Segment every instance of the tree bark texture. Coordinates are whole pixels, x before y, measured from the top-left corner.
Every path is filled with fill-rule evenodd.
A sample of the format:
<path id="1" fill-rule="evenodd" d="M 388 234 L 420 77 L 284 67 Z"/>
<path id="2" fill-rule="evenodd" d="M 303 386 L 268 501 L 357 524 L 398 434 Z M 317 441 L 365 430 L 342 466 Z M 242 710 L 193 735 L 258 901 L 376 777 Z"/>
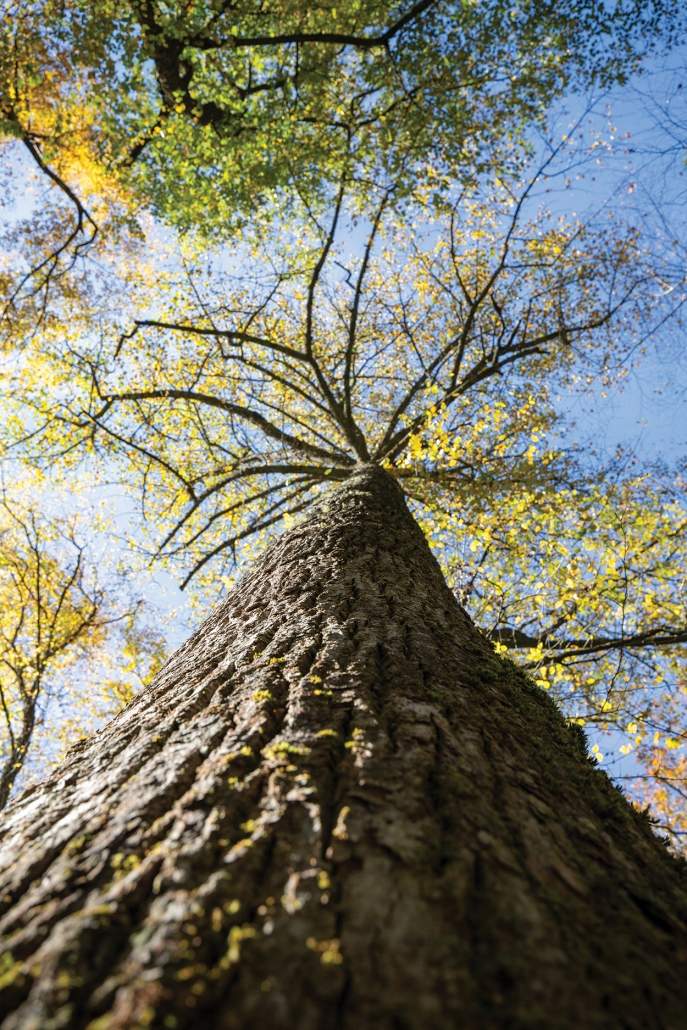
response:
<path id="1" fill-rule="evenodd" d="M 270 548 L 151 684 L 99 734 L 75 747 L 53 776 L 12 803 L 0 821 L 4 949 L 1 1030 L 160 1028 L 216 1030 L 681 1030 L 687 1027 L 687 883 L 682 866 L 653 834 L 649 824 L 588 758 L 582 733 L 568 726 L 551 700 L 509 661 L 499 658 L 454 599 L 396 483 L 380 469 L 364 466 Z"/>

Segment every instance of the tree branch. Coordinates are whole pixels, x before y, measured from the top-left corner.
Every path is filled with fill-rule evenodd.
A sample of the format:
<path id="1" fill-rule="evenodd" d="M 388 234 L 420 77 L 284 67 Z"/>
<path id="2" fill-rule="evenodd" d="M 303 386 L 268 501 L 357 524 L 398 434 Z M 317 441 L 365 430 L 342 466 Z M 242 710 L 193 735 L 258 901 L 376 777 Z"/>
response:
<path id="1" fill-rule="evenodd" d="M 19 136 L 38 167 L 60 190 L 72 203 L 76 211 L 76 225 L 62 244 L 54 250 L 42 261 L 28 271 L 21 279 L 6 303 L 0 319 L 4 319 L 16 301 L 27 282 L 47 269 L 42 284 L 34 291 L 34 295 L 47 285 L 55 271 L 61 257 L 81 234 L 85 234 L 86 223 L 91 227 L 91 235 L 75 246 L 69 267 L 71 269 L 80 255 L 81 251 L 93 243 L 99 230 L 97 225 L 78 197 L 65 181 L 44 162 L 39 148 L 30 135 L 22 130 L 16 119 L 11 119 L 19 130 Z"/>
<path id="2" fill-rule="evenodd" d="M 687 629 L 672 631 L 664 627 L 633 634 L 625 637 L 609 637 L 571 638 L 559 637 L 552 633 L 546 632 L 533 636 L 511 627 L 503 627 L 484 632 L 489 639 L 502 644 L 508 648 L 537 648 L 541 643 L 550 650 L 556 651 L 557 660 L 620 649 L 649 647 L 685 643 L 687 642 Z"/>
<path id="3" fill-rule="evenodd" d="M 200 36 L 188 41 L 188 45 L 203 49 L 215 49 L 228 44 L 236 48 L 312 43 L 336 44 L 366 50 L 378 47 L 385 47 L 409 24 L 431 7 L 436 4 L 437 0 L 419 0 L 410 10 L 379 36 L 362 36 L 333 32 L 308 32 L 285 33 L 272 36 L 225 37 L 215 40 L 205 40 Z"/>
<path id="4" fill-rule="evenodd" d="M 222 410 L 256 426 L 268 437 L 277 441 L 292 449 L 326 461 L 333 464 L 341 457 L 289 434 L 275 426 L 257 412 L 245 407 L 225 401 L 213 396 L 195 391 L 168 388 L 164 389 L 125 392 L 120 394 L 102 395 L 102 399 L 109 404 L 115 401 L 161 399 L 175 399 L 195 402 Z"/>
<path id="5" fill-rule="evenodd" d="M 291 514 L 303 510 L 311 503 L 310 498 L 286 511 L 278 510 L 276 514 L 266 519 L 266 515 L 282 505 L 283 501 L 269 509 L 263 515 L 244 531 L 218 545 L 205 555 L 196 564 L 180 585 L 180 589 L 184 589 L 205 564 L 218 554 L 230 547 L 235 547 L 236 543 L 253 535 L 277 523 L 287 514 Z M 292 497 L 296 497 L 312 487 L 313 483 L 309 483 L 292 493 Z"/>
<path id="6" fill-rule="evenodd" d="M 114 357 L 117 358 L 125 341 L 132 339 L 138 332 L 140 328 L 149 327 L 184 332 L 189 334 L 234 340 L 243 343 L 250 343 L 261 346 L 299 361 L 310 363 L 308 355 L 289 347 L 245 332 L 230 330 L 221 330 L 214 328 L 207 329 L 185 324 L 168 322 L 157 320 L 135 320 L 133 330 L 120 336 L 115 352 Z"/>
<path id="7" fill-rule="evenodd" d="M 339 480 L 347 478 L 348 472 L 336 469 L 325 469 L 319 466 L 272 464 L 261 466 L 254 466 L 239 470 L 226 477 L 196 497 L 188 510 L 163 540 L 155 553 L 157 557 L 198 509 L 203 502 L 223 489 L 232 482 L 250 478 L 254 476 L 274 474 L 295 475 L 321 481 L 326 479 Z M 271 495 L 290 485 L 282 483 L 258 492 L 212 514 L 206 521 L 204 526 L 192 537 L 185 542 L 184 546 L 191 544 L 218 518 L 229 514 L 233 511 Z"/>

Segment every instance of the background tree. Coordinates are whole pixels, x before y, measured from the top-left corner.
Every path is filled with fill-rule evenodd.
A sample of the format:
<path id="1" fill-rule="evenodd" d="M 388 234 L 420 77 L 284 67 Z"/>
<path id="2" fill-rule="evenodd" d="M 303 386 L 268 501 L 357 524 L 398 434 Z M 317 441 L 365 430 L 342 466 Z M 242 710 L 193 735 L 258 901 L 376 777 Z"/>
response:
<path id="1" fill-rule="evenodd" d="M 469 181 L 488 169 L 503 175 L 518 168 L 533 124 L 542 125 L 551 102 L 565 90 L 619 81 L 648 54 L 679 39 L 684 21 L 679 5 L 662 1 L 611 4 L 602 11 L 592 2 L 461 3 L 426 0 L 390 8 L 374 0 L 321 5 L 228 3 L 82 3 L 62 0 L 5 0 L 0 51 L 0 132 L 22 143 L 61 202 L 48 204 L 49 233 L 42 227 L 43 254 L 33 254 L 24 269 L 15 265 L 8 291 L 8 313 L 46 291 L 51 280 L 68 272 L 97 234 L 113 227 L 103 197 L 118 209 L 115 226 L 143 205 L 177 227 L 218 239 L 262 207 L 266 215 L 283 209 L 298 192 L 317 205 L 346 170 L 360 192 L 384 170 L 395 177 L 401 193 L 421 180 L 440 192 L 444 175 Z"/>
<path id="2" fill-rule="evenodd" d="M 10 500 L 4 492 L 0 505 L 0 588 L 2 595 L 0 622 L 0 705 L 2 712 L 2 765 L 0 773 L 0 806 L 5 805 L 13 785 L 27 760 L 51 683 L 98 643 L 112 619 L 93 566 L 76 536 L 73 521 L 48 517 Z"/>
<path id="3" fill-rule="evenodd" d="M 86 542 L 87 530 L 83 514 L 63 515 L 57 502 L 36 478 L 18 484 L 15 464 L 12 493 L 3 487 L 0 509 L 0 588 L 2 601 L 0 619 L 0 755 L 0 801 L 3 808 L 18 782 L 25 787 L 60 760 L 68 747 L 100 728 L 155 674 L 165 657 L 165 639 L 159 629 L 151 626 L 142 600 L 128 602 L 125 578 L 107 573 L 107 563 L 97 559 Z"/>

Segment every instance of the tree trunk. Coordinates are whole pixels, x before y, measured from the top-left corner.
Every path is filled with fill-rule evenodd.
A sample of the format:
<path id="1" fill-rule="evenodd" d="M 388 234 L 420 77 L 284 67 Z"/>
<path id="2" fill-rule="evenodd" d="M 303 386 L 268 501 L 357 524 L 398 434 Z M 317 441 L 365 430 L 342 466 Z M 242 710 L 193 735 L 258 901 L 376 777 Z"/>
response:
<path id="1" fill-rule="evenodd" d="M 3 923 L 7 950 L 2 1030 L 165 1028 L 216 1030 L 607 1030 L 687 1027 L 687 885 L 682 866 L 653 835 L 649 824 L 587 757 L 582 733 L 568 726 L 551 700 L 510 662 L 499 658 L 457 604 L 392 478 L 367 465 L 273 545 L 153 682 L 97 736 L 77 746 L 51 778 L 9 806 L 2 819 Z"/>
<path id="2" fill-rule="evenodd" d="M 0 810 L 5 807 L 16 779 L 22 770 L 31 742 L 35 727 L 36 707 L 38 692 L 29 694 L 21 682 L 24 703 L 22 713 L 22 723 L 18 738 L 11 738 L 8 755 L 1 768 L 0 775 Z M 7 717 L 6 722 L 8 728 L 11 724 Z"/>

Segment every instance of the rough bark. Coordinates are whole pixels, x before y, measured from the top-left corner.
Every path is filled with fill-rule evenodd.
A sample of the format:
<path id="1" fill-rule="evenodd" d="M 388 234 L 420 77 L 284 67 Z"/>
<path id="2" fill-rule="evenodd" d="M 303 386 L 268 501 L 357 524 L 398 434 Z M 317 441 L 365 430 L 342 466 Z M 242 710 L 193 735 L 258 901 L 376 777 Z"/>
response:
<path id="1" fill-rule="evenodd" d="M 270 549 L 147 689 L 98 735 L 76 747 L 55 775 L 11 804 L 2 819 L 2 928 L 6 951 L 2 1030 L 160 1027 L 217 1030 L 584 1030 L 687 1027 L 687 889 L 682 867 L 654 836 L 648 823 L 586 756 L 583 736 L 568 726 L 548 697 L 509 662 L 499 659 L 456 602 L 395 483 L 379 469 L 364 467 Z"/>

